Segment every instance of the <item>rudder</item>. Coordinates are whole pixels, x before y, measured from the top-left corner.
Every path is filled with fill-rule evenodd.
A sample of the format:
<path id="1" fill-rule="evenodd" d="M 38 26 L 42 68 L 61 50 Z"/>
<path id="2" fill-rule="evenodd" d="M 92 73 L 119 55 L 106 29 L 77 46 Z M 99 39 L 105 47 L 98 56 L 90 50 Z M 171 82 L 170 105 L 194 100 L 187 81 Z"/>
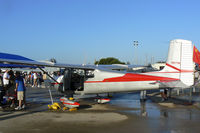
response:
<path id="1" fill-rule="evenodd" d="M 168 72 L 170 76 L 170 77 L 180 79 L 185 85 L 190 86 L 194 84 L 194 71 L 193 54 L 193 49 L 192 42 L 187 40 L 178 39 L 170 41 L 170 45 L 169 50 L 168 57 L 165 68 L 161 71 L 164 72 Z"/>

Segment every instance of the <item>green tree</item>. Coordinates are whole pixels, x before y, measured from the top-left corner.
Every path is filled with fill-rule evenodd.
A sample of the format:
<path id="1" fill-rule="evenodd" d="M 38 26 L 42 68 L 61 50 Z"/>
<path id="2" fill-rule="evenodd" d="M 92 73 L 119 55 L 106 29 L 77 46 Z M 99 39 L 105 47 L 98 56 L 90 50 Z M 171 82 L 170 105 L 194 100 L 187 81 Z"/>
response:
<path id="1" fill-rule="evenodd" d="M 118 64 L 126 64 L 124 62 L 118 61 L 120 60 L 113 57 L 109 57 L 107 58 L 103 58 L 98 61 L 94 61 L 96 62 L 93 64 L 98 65 L 96 64 L 105 65 Z"/>

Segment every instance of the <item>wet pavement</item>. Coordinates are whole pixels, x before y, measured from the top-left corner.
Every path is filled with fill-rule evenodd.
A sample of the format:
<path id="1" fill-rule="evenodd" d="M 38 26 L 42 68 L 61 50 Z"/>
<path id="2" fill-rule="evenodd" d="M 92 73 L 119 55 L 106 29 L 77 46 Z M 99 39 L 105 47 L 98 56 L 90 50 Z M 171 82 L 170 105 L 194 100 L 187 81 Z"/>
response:
<path id="1" fill-rule="evenodd" d="M 144 102 L 140 102 L 140 94 L 130 93 L 128 94 L 120 94 L 116 95 L 116 97 L 111 100 L 110 104 L 119 106 L 124 107 L 132 108 L 134 110 L 122 111 L 130 114 L 135 114 L 139 116 L 154 118 L 171 118 L 175 119 L 194 120 L 200 120 L 200 109 L 195 106 L 191 105 L 188 105 L 176 104 L 172 107 L 168 107 L 168 105 L 171 105 L 172 101 L 172 100 L 167 101 L 163 102 L 159 101 L 162 103 L 167 105 L 166 106 L 162 106 L 157 103 L 151 101 L 153 100 L 149 99 L 148 99 Z M 174 103 L 176 103 L 175 99 L 174 98 Z"/>
<path id="2" fill-rule="evenodd" d="M 189 96 L 187 92 L 178 96 L 174 94 L 172 98 L 165 102 L 161 102 L 161 98 L 157 95 L 149 97 L 145 102 L 140 102 L 140 97 L 139 93 L 127 93 L 113 94 L 113 96 L 110 103 L 104 104 L 98 104 L 94 101 L 95 95 L 83 96 L 79 96 L 75 95 L 75 97 L 81 104 L 80 110 L 73 112 L 49 111 L 47 105 L 52 103 L 50 98 L 48 89 L 44 88 L 29 88 L 27 91 L 27 106 L 26 110 L 20 111 L 8 110 L 0 111 L 0 133 L 19 132 L 50 132 L 48 133 L 58 131 L 54 129 L 55 125 L 59 130 L 61 132 L 66 132 L 66 130 L 73 132 L 113 132 L 117 133 L 122 132 L 141 132 L 164 133 L 185 133 L 192 132 L 196 133 L 200 132 L 200 110 L 199 106 L 200 100 L 200 93 L 198 92 L 193 93 L 192 100 L 193 100 L 192 104 L 185 104 L 189 102 Z M 59 102 L 59 99 L 62 95 L 55 90 L 51 90 L 54 102 Z M 31 124 L 26 128 L 22 130 L 21 127 L 23 127 L 25 122 Z M 113 117 L 118 118 L 118 120 L 114 121 Z M 75 115 L 81 115 L 77 117 L 72 117 Z M 67 126 L 63 126 L 63 121 Z M 74 125 L 79 127 L 80 129 L 74 127 Z M 113 124 L 104 124 L 111 122 Z M 13 127 L 13 131 L 12 129 L 7 127 Z M 71 124 L 70 120 L 74 121 Z M 101 122 L 103 118 L 103 125 Z M 96 123 L 96 125 L 92 124 Z"/>

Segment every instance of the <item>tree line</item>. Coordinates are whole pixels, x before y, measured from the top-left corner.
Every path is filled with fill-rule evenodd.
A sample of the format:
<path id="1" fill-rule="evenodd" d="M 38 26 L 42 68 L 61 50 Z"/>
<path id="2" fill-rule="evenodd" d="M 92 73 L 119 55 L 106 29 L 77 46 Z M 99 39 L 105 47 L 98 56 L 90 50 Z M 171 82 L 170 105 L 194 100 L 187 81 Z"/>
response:
<path id="1" fill-rule="evenodd" d="M 113 57 L 106 57 L 108 58 L 103 58 L 98 61 L 94 61 L 96 62 L 93 64 L 98 65 L 106 65 L 119 64 L 126 64 L 125 62 L 121 62 L 120 60 Z M 127 62 L 127 64 L 131 64 L 128 62 Z"/>

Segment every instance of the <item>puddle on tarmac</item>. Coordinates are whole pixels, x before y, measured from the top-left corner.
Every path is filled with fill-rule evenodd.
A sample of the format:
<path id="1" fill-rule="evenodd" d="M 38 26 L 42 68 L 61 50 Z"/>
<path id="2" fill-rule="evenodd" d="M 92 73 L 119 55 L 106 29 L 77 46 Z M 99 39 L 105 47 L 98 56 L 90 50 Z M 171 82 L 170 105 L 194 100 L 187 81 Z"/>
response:
<path id="1" fill-rule="evenodd" d="M 140 95 L 135 93 L 131 93 L 127 94 L 117 94 L 116 97 L 111 100 L 110 104 L 113 105 L 114 105 L 127 108 L 133 108 L 133 110 L 121 111 L 123 112 L 131 114 L 135 114 L 141 116 L 155 118 L 164 118 L 175 119 L 194 120 L 200 120 L 200 110 L 195 108 L 192 108 L 187 106 L 179 108 L 173 108 L 163 107 L 157 104 L 158 103 L 154 103 L 150 100 L 145 101 L 147 102 L 140 102 Z"/>

